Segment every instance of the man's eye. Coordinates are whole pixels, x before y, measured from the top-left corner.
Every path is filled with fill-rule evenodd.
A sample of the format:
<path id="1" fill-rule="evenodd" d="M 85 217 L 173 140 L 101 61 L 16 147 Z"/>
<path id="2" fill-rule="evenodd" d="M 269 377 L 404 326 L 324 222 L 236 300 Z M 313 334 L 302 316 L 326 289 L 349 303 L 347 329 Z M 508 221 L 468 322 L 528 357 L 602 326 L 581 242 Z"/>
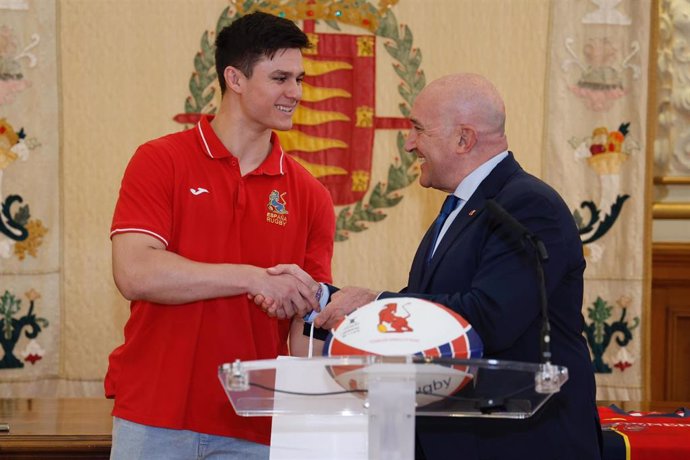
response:
<path id="1" fill-rule="evenodd" d="M 282 76 L 280 77 L 274 77 L 274 79 L 275 81 L 284 82 L 287 80 L 287 77 Z"/>

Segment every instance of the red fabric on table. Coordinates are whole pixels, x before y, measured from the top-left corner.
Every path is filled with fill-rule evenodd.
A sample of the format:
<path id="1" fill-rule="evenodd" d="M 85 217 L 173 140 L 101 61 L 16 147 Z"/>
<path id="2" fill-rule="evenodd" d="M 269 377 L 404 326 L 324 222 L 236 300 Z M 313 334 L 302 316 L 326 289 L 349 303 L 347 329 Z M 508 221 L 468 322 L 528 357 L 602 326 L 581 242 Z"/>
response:
<path id="1" fill-rule="evenodd" d="M 690 459 L 690 411 L 686 409 L 679 409 L 673 413 L 643 412 L 626 412 L 615 406 L 598 407 L 604 436 L 604 460 L 665 460 Z"/>

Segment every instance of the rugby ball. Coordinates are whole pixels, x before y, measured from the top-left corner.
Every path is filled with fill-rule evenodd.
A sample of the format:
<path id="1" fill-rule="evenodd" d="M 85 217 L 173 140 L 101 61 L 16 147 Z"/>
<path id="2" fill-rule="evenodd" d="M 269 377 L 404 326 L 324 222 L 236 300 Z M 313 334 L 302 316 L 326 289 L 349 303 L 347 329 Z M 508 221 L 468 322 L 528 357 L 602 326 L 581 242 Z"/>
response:
<path id="1" fill-rule="evenodd" d="M 376 300 L 355 310 L 342 319 L 333 329 L 326 340 L 323 354 L 327 356 L 340 356 L 369 354 L 386 356 L 415 355 L 429 357 L 442 357 L 463 359 L 480 358 L 483 351 L 483 344 L 469 322 L 452 310 L 440 304 L 420 299 L 408 297 L 401 297 Z"/>
<path id="2" fill-rule="evenodd" d="M 467 320 L 445 306 L 425 300 L 407 297 L 377 300 L 359 308 L 348 315 L 332 329 L 324 346 L 324 356 L 374 355 L 393 356 L 410 355 L 464 359 L 481 358 L 484 344 Z M 434 364 L 416 366 L 417 406 L 424 406 L 457 392 L 472 380 L 473 369 L 463 365 L 443 366 Z M 329 371 L 333 378 L 344 388 L 350 390 L 366 390 L 367 374 L 358 366 L 332 366 Z"/>

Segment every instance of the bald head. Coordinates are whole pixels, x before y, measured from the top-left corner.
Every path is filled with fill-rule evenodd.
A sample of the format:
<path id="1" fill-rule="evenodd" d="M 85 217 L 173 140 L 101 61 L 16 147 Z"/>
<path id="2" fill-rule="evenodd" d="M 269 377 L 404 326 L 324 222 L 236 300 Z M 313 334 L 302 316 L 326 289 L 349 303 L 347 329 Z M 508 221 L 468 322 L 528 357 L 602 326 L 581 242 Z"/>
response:
<path id="1" fill-rule="evenodd" d="M 446 116 L 448 122 L 456 126 L 461 124 L 473 126 L 477 133 L 477 148 L 491 150 L 498 149 L 494 154 L 507 149 L 507 141 L 505 135 L 505 106 L 502 98 L 493 84 L 481 75 L 466 73 L 450 75 L 437 79 L 424 88 L 419 97 L 427 97 L 436 102 L 439 112 Z"/>
<path id="2" fill-rule="evenodd" d="M 417 153 L 421 167 L 420 182 L 421 186 L 434 188 L 451 193 L 455 190 L 462 180 L 487 161 L 508 148 L 505 133 L 505 109 L 503 101 L 495 87 L 483 77 L 475 74 L 455 74 L 438 79 L 426 86 L 417 97 L 411 110 L 410 119 L 412 127 L 408 134 L 405 144 L 406 151 Z"/>

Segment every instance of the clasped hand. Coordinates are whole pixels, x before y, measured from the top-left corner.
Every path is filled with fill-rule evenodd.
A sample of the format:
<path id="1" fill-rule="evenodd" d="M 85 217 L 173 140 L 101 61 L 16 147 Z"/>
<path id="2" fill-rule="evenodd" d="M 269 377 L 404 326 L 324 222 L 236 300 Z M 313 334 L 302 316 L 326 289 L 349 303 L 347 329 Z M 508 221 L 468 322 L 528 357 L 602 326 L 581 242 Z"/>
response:
<path id="1" fill-rule="evenodd" d="M 270 316 L 280 319 L 291 318 L 296 315 L 302 317 L 314 310 L 319 311 L 319 305 L 316 295 L 320 285 L 308 274 L 298 266 L 294 264 L 284 264 L 266 269 L 263 273 L 256 293 L 249 292 L 246 296 Z"/>
<path id="2" fill-rule="evenodd" d="M 284 264 L 266 269 L 266 273 L 274 278 L 296 283 L 298 287 L 306 288 L 308 293 L 299 298 L 290 297 L 288 301 L 283 301 L 273 296 L 267 290 L 255 295 L 251 294 L 247 295 L 257 305 L 270 316 L 280 318 L 289 318 L 295 315 L 302 317 L 313 310 L 320 312 L 314 321 L 316 327 L 331 329 L 345 316 L 356 309 L 376 299 L 377 293 L 368 289 L 348 286 L 341 289 L 332 296 L 328 305 L 324 310 L 320 311 L 317 295 L 319 284 L 298 266 L 293 264 Z"/>

